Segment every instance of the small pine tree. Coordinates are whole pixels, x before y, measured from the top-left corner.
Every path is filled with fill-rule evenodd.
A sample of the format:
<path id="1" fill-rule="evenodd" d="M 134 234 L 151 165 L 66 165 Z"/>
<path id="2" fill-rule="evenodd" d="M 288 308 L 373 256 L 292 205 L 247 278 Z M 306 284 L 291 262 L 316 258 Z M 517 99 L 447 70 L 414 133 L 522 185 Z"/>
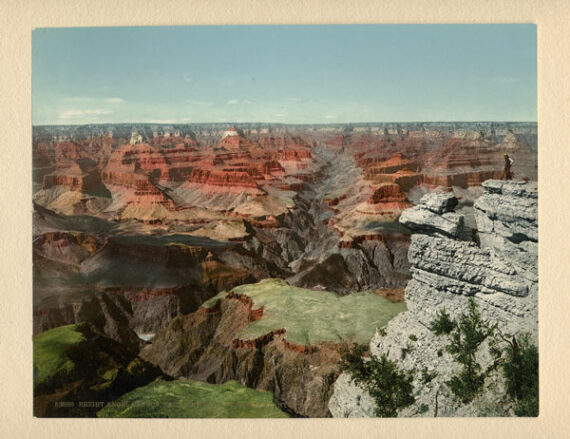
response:
<path id="1" fill-rule="evenodd" d="M 451 341 L 446 347 L 446 351 L 451 354 L 454 360 L 463 366 L 461 372 L 450 379 L 446 383 L 458 399 L 465 403 L 471 402 L 483 388 L 484 382 L 491 369 L 482 371 L 481 365 L 477 362 L 477 352 L 482 343 L 494 333 L 496 327 L 491 325 L 481 317 L 474 300 L 470 297 L 468 313 L 461 315 L 457 321 L 453 321 L 445 311 L 441 311 L 436 319 L 431 325 L 431 330 L 437 335 L 449 334 Z"/>
<path id="2" fill-rule="evenodd" d="M 502 368 L 506 381 L 507 394 L 514 400 L 514 411 L 517 416 L 538 416 L 538 393 L 539 389 L 538 382 L 538 368 L 539 366 L 537 346 L 532 343 L 528 334 L 521 336 L 519 343 L 514 336 L 511 341 L 506 340 L 507 344 L 505 351 L 506 360 L 502 364 Z"/>
<path id="3" fill-rule="evenodd" d="M 454 321 L 452 321 L 449 315 L 445 310 L 441 310 L 438 314 L 436 318 L 432 323 L 430 329 L 437 335 L 446 335 L 450 333 L 456 326 Z"/>
<path id="4" fill-rule="evenodd" d="M 538 416 L 538 348 L 531 342 L 529 334 L 524 334 L 519 341 L 513 336 L 503 336 L 496 325 L 492 325 L 480 317 L 475 301 L 470 299 L 468 312 L 462 315 L 454 322 L 445 311 L 441 311 L 429 328 L 437 335 L 448 335 L 451 339 L 450 344 L 446 346 L 446 351 L 450 353 L 455 361 L 463 365 L 462 371 L 446 382 L 454 394 L 464 403 L 470 403 L 483 388 L 486 377 L 493 371 L 500 367 L 505 378 L 507 394 L 514 401 L 514 411 L 517 416 Z M 489 338 L 489 352 L 495 360 L 485 371 L 477 361 L 476 355 L 482 343 Z M 507 345 L 501 348 L 503 342 Z"/>
<path id="5" fill-rule="evenodd" d="M 438 372 L 434 370 L 430 370 L 426 367 L 424 367 L 421 373 L 421 381 L 423 384 L 427 384 L 432 381 L 432 380 L 438 376 Z"/>
<path id="6" fill-rule="evenodd" d="M 384 353 L 380 358 L 372 357 L 366 361 L 362 358 L 365 348 L 356 349 L 351 352 L 346 352 L 343 356 L 343 367 L 351 376 L 354 381 L 362 385 L 374 399 L 376 403 L 375 415 L 381 417 L 396 417 L 399 409 L 406 407 L 414 403 L 415 399 L 412 394 L 413 390 L 413 371 L 401 371 L 396 362 L 389 360 Z"/>

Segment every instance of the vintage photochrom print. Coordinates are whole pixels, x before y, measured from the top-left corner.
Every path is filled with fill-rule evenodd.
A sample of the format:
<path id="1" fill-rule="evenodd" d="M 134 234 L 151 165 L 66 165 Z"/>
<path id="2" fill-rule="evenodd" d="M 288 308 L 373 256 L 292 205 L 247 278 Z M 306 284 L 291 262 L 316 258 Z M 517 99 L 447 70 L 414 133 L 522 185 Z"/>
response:
<path id="1" fill-rule="evenodd" d="M 284 418 L 289 417 L 536 417 L 538 412 L 537 30 L 534 24 L 209 26 L 37 28 L 32 33 L 33 208 L 33 410 L 36 417 Z"/>

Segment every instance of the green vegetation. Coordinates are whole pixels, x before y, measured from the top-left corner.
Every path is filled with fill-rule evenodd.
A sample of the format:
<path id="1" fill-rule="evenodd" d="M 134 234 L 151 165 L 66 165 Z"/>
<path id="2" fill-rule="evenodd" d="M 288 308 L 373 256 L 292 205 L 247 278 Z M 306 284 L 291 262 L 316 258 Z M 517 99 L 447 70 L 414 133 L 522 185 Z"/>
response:
<path id="1" fill-rule="evenodd" d="M 463 403 L 469 403 L 482 391 L 486 378 L 500 366 L 504 375 L 507 393 L 514 403 L 514 411 L 517 416 L 538 416 L 538 348 L 531 342 L 529 334 L 523 334 L 519 343 L 514 336 L 504 335 L 500 332 L 497 325 L 493 325 L 481 318 L 474 300 L 470 298 L 468 312 L 462 315 L 456 320 L 452 320 L 445 310 L 440 312 L 437 318 L 432 322 L 431 329 L 436 335 L 448 335 L 450 339 L 450 344 L 446 346 L 446 351 L 450 353 L 455 361 L 463 366 L 462 371 L 446 382 L 456 397 Z M 488 339 L 489 352 L 494 360 L 484 371 L 477 361 L 477 353 L 480 347 Z"/>
<path id="2" fill-rule="evenodd" d="M 372 357 L 368 359 L 361 358 L 366 348 L 362 347 L 353 350 L 344 352 L 342 358 L 342 368 L 349 373 L 354 381 L 363 386 L 374 399 L 376 403 L 375 415 L 381 417 L 396 417 L 398 410 L 414 403 L 415 399 L 412 394 L 413 388 L 413 371 L 401 371 L 396 362 L 389 360 L 383 353 L 380 358 Z"/>
<path id="3" fill-rule="evenodd" d="M 98 417 L 146 417 L 169 418 L 284 418 L 289 416 L 279 409 L 273 401 L 272 393 L 259 391 L 248 388 L 234 381 L 230 381 L 220 385 L 205 383 L 182 379 L 173 381 L 166 381 L 158 379 L 148 385 L 137 389 L 108 404 L 98 412 Z"/>
<path id="4" fill-rule="evenodd" d="M 233 289 L 233 292 L 249 296 L 254 301 L 254 310 L 264 306 L 263 318 L 251 323 L 237 335 L 244 340 L 258 337 L 276 329 L 287 328 L 286 338 L 291 342 L 299 344 L 315 344 L 321 342 L 353 342 L 361 344 L 369 342 L 376 329 L 383 327 L 396 315 L 406 309 L 405 303 L 393 303 L 371 292 L 363 292 L 342 296 L 326 291 L 316 291 L 289 286 L 285 281 L 278 279 L 268 279 L 255 284 L 242 285 Z M 212 306 L 219 299 L 227 294 L 223 292 L 206 302 L 203 307 Z"/>
<path id="5" fill-rule="evenodd" d="M 514 411 L 517 416 L 538 416 L 538 369 L 539 365 L 538 360 L 538 349 L 531 341 L 528 334 L 522 336 L 519 342 L 513 337 L 511 342 L 507 340 L 507 346 L 503 352 L 506 358 L 502 365 L 503 372 L 506 379 L 507 394 L 515 401 Z"/>
<path id="6" fill-rule="evenodd" d="M 438 372 L 434 370 L 430 371 L 427 367 L 424 367 L 421 374 L 421 381 L 422 383 L 427 384 L 432 381 L 432 380 L 438 376 Z"/>
<path id="7" fill-rule="evenodd" d="M 455 329 L 455 324 L 450 318 L 449 314 L 445 310 L 441 310 L 438 314 L 437 318 L 431 324 L 430 328 L 437 336 L 451 333 L 452 330 Z"/>
<path id="8" fill-rule="evenodd" d="M 462 365 L 462 370 L 450 379 L 446 383 L 458 399 L 465 404 L 470 402 L 479 394 L 483 387 L 486 378 L 492 370 L 494 365 L 483 371 L 477 360 L 477 352 L 480 346 L 486 339 L 494 334 L 495 326 L 491 326 L 488 322 L 482 319 L 475 303 L 470 297 L 468 313 L 462 315 L 454 322 L 445 311 L 441 311 L 431 326 L 431 330 L 437 335 L 447 334 L 451 339 L 450 344 L 445 347 L 456 362 Z"/>
<path id="9" fill-rule="evenodd" d="M 33 349 L 34 385 L 40 384 L 57 375 L 69 373 L 74 367 L 72 360 L 67 357 L 66 352 L 68 348 L 84 340 L 83 335 L 77 331 L 77 325 L 69 325 L 56 328 L 37 334 L 33 339 Z"/>

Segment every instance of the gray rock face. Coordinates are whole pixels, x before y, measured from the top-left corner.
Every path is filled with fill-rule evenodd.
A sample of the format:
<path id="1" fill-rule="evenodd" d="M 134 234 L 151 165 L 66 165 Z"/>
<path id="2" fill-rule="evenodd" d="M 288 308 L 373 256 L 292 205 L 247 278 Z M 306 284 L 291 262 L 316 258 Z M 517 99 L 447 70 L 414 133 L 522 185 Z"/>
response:
<path id="1" fill-rule="evenodd" d="M 439 233 L 446 236 L 455 237 L 461 233 L 464 221 L 462 216 L 452 212 L 448 212 L 441 215 L 435 213 L 421 204 L 415 207 L 404 211 L 400 217 L 400 223 L 415 232 L 428 233 Z"/>
<path id="2" fill-rule="evenodd" d="M 428 209 L 434 213 L 441 214 L 452 211 L 458 203 L 458 201 L 453 192 L 432 192 L 428 193 L 421 198 L 420 203 L 424 205 Z"/>
<path id="3" fill-rule="evenodd" d="M 529 282 L 520 279 L 514 266 L 507 260 L 497 258 L 491 250 L 479 248 L 475 243 L 456 241 L 447 238 L 417 234 L 412 236 L 408 257 L 412 266 L 411 270 L 415 280 L 434 287 L 439 291 L 457 294 L 472 295 L 479 293 L 490 294 L 500 292 L 514 296 L 527 296 L 530 288 Z"/>
<path id="4" fill-rule="evenodd" d="M 354 418 L 363 417 L 374 417 L 375 403 L 372 397 L 365 391 L 359 387 L 351 383 L 351 378 L 347 373 L 342 373 L 335 383 L 334 393 L 329 401 L 329 409 L 334 417 Z"/>
<path id="5" fill-rule="evenodd" d="M 425 194 L 420 201 L 420 204 L 410 209 L 405 210 L 401 215 L 399 221 L 403 225 L 415 232 L 422 233 L 437 233 L 451 237 L 456 237 L 462 232 L 464 224 L 464 218 L 451 210 L 458 202 L 456 197 L 451 193 L 436 193 Z"/>
<path id="6" fill-rule="evenodd" d="M 527 184 L 523 182 L 517 182 L 494 180 L 489 180 L 483 183 L 486 193 L 475 202 L 474 211 L 477 222 L 481 247 L 493 250 L 495 255 L 499 258 L 509 260 L 523 276 L 533 282 L 537 282 L 538 230 L 537 205 L 537 184 Z"/>
<path id="7" fill-rule="evenodd" d="M 386 335 L 376 334 L 370 342 L 371 355 L 385 354 L 402 368 L 415 370 L 414 391 L 416 403 L 400 412 L 398 416 L 433 416 L 437 394 L 439 416 L 507 416 L 513 414 L 510 400 L 506 399 L 502 377 L 498 372 L 487 379 L 484 392 L 470 404 L 462 405 L 455 400 L 445 382 L 461 369 L 445 350 L 448 338 L 435 336 L 429 329 L 438 312 L 444 309 L 454 318 L 466 312 L 469 298 L 473 297 L 483 318 L 498 325 L 501 332 L 516 335 L 529 332 L 537 344 L 537 302 L 538 288 L 537 265 L 537 188 L 535 183 L 488 180 L 483 185 L 485 192 L 475 203 L 474 207 L 480 241 L 480 246 L 473 242 L 458 241 L 430 228 L 418 227 L 412 237 L 408 256 L 413 277 L 406 287 L 407 311 L 398 315 L 386 326 Z M 373 410 L 364 409 L 362 401 L 368 401 L 368 394 L 352 382 L 349 376 L 342 374 L 335 384 L 335 391 L 328 408 L 335 417 L 356 416 L 373 416 Z M 484 368 L 492 361 L 485 343 L 478 352 L 478 360 Z M 420 370 L 437 371 L 436 377 L 428 383 L 422 382 Z"/>

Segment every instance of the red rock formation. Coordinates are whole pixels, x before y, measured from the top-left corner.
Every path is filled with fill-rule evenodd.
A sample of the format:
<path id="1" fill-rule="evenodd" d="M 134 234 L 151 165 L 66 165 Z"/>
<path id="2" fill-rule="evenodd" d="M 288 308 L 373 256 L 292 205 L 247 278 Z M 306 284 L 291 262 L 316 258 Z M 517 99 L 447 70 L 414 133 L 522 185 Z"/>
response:
<path id="1" fill-rule="evenodd" d="M 265 136 L 255 139 L 256 143 L 264 150 L 287 149 L 295 149 L 304 148 L 307 146 L 301 137 L 297 136 Z"/>
<path id="2" fill-rule="evenodd" d="M 430 185 L 439 186 L 455 186 L 466 187 L 479 185 L 487 179 L 503 178 L 504 159 L 499 147 L 490 144 L 479 133 L 468 133 L 461 135 L 455 135 L 441 146 L 426 155 L 423 172 L 423 182 Z"/>
<path id="3" fill-rule="evenodd" d="M 129 176 L 136 173 L 151 176 L 158 179 L 169 180 L 169 165 L 167 161 L 164 157 L 155 147 L 145 143 L 139 144 L 129 144 L 117 151 L 113 152 L 102 174 L 103 179 L 106 183 L 123 185 L 129 187 L 134 186 L 137 179 Z"/>
<path id="4" fill-rule="evenodd" d="M 293 343 L 290 342 L 285 339 L 283 339 L 283 344 L 285 348 L 294 352 L 302 354 L 311 354 L 315 352 L 319 349 L 315 346 L 307 345 L 300 345 Z"/>
<path id="5" fill-rule="evenodd" d="M 411 206 L 401 189 L 400 186 L 394 183 L 384 183 L 374 189 L 366 202 L 360 204 L 356 207 L 356 211 L 361 214 L 379 216 L 383 216 L 388 215 L 392 220 L 404 210 Z"/>
<path id="6" fill-rule="evenodd" d="M 299 192 L 303 191 L 307 188 L 306 187 L 304 183 L 284 183 L 280 184 L 277 184 L 276 187 L 282 190 L 289 191 Z"/>
<path id="7" fill-rule="evenodd" d="M 174 208 L 174 204 L 170 199 L 165 196 L 165 194 L 150 182 L 148 181 L 143 182 L 139 182 L 142 184 L 137 185 L 133 196 L 128 200 L 127 204 L 159 204 Z"/>
<path id="8" fill-rule="evenodd" d="M 80 145 L 72 141 L 67 141 L 65 142 L 59 142 L 55 144 L 55 158 L 58 163 L 62 162 L 66 162 L 72 160 L 76 160 L 82 157 L 82 153 Z"/>
<path id="9" fill-rule="evenodd" d="M 91 178 L 78 168 L 76 161 L 92 155 L 102 183 L 108 187 L 103 191 L 117 194 L 113 197 L 112 210 L 114 219 L 139 220 L 147 224 L 170 221 L 168 212 L 155 206 L 159 205 L 171 212 L 191 207 L 184 202 L 201 208 L 210 195 L 218 195 L 226 191 L 249 194 L 253 196 L 266 197 L 271 188 L 295 192 L 306 190 L 306 182 L 312 182 L 311 147 L 301 137 L 288 135 L 264 136 L 248 138 L 239 130 L 229 128 L 217 146 L 202 149 L 195 138 L 175 136 L 156 136 L 151 140 L 125 144 L 125 139 L 108 137 L 59 142 L 58 155 L 60 159 L 57 170 L 45 178 L 44 188 L 63 185 L 77 191 L 84 191 L 90 184 L 85 180 Z M 273 219 L 252 218 L 260 228 L 277 228 L 278 222 Z M 50 143 L 46 144 L 35 163 L 46 160 Z M 52 170 L 47 167 L 36 175 L 42 178 Z M 168 182 L 189 182 L 188 188 L 174 185 Z M 220 197 L 220 203 L 229 204 L 228 197 Z M 184 221 L 185 214 L 176 215 L 176 221 Z M 143 208 L 124 210 L 134 204 Z M 122 145 L 113 151 L 113 143 Z M 270 207 L 276 203 L 266 203 Z"/>
<path id="10" fill-rule="evenodd" d="M 339 147 L 343 146 L 347 144 L 347 137 L 341 134 L 334 136 L 330 139 L 326 141 L 326 144 L 329 145 Z"/>
<path id="11" fill-rule="evenodd" d="M 475 171 L 459 173 L 438 175 L 436 174 L 427 174 L 423 176 L 423 183 L 433 186 L 445 186 L 449 187 L 454 186 L 464 187 L 477 186 L 481 185 L 483 181 L 490 179 L 504 179 L 504 171 L 500 170 L 482 170 L 478 171 Z"/>
<path id="12" fill-rule="evenodd" d="M 425 168 L 430 169 L 443 169 L 447 170 L 457 168 L 478 168 L 485 166 L 496 164 L 497 154 L 498 151 L 496 147 L 492 146 L 480 136 L 475 138 L 462 138 L 452 137 L 440 147 L 425 156 Z"/>
<path id="13" fill-rule="evenodd" d="M 262 164 L 257 164 L 258 168 L 262 174 L 267 175 L 269 175 L 275 173 L 284 172 L 284 169 L 277 160 L 266 160 Z M 260 165 L 261 165 L 261 169 L 259 169 Z"/>
<path id="14" fill-rule="evenodd" d="M 323 200 L 326 205 L 329 206 L 329 207 L 338 205 L 339 203 L 340 202 L 348 197 L 348 195 L 346 194 L 341 195 L 341 196 L 330 199 L 326 198 Z"/>
<path id="15" fill-rule="evenodd" d="M 149 141 L 150 144 L 163 147 L 170 148 L 174 146 L 177 148 L 195 148 L 198 146 L 198 142 L 194 139 L 190 137 L 172 136 L 158 136 Z"/>
<path id="16" fill-rule="evenodd" d="M 85 174 L 78 175 L 54 174 L 56 173 L 44 176 L 43 181 L 43 189 L 48 189 L 55 186 L 67 186 L 71 190 L 78 191 L 82 191 L 85 185 L 84 180 L 86 176 Z"/>
<path id="17" fill-rule="evenodd" d="M 228 299 L 232 299 L 237 300 L 242 303 L 247 305 L 251 308 L 253 305 L 253 300 L 248 296 L 244 294 L 241 294 L 231 291 L 227 293 L 226 298 Z"/>
<path id="18" fill-rule="evenodd" d="M 168 168 L 168 176 L 161 175 L 161 179 L 173 181 L 186 181 L 191 174 L 193 168 L 197 166 L 203 158 L 203 155 L 197 153 L 195 146 L 190 146 L 186 143 L 179 143 L 171 147 L 167 148 L 162 145 L 160 152 L 167 162 Z"/>
<path id="19" fill-rule="evenodd" d="M 254 339 L 233 339 L 230 346 L 234 349 L 260 349 L 272 342 L 278 337 L 282 336 L 286 333 L 286 329 L 282 328 L 270 332 Z M 283 346 L 287 349 L 300 354 L 311 354 L 317 352 L 318 348 L 316 346 L 306 345 L 299 345 L 288 341 L 283 337 L 282 340 Z"/>
<path id="20" fill-rule="evenodd" d="M 248 296 L 243 294 L 239 294 L 231 291 L 224 298 L 232 300 L 237 300 L 244 304 L 248 307 L 248 318 L 250 322 L 256 321 L 261 319 L 263 315 L 264 310 L 263 306 L 255 310 L 253 310 L 254 301 Z"/>
<path id="21" fill-rule="evenodd" d="M 84 158 L 88 158 L 97 163 L 104 161 L 111 154 L 113 139 L 105 136 L 100 137 L 54 142 L 52 147 L 49 148 L 52 152 L 54 160 L 58 167 L 67 167 L 69 163 Z"/>
<path id="22" fill-rule="evenodd" d="M 146 173 L 151 173 L 156 175 L 160 179 L 168 179 L 169 175 L 169 168 L 167 160 L 164 157 L 156 148 L 148 144 L 142 143 L 140 144 L 129 145 L 129 148 L 124 153 L 123 160 L 127 161 L 132 160 L 135 162 L 135 170 L 139 169 Z"/>
<path id="23" fill-rule="evenodd" d="M 290 161 L 298 161 L 304 159 L 310 159 L 312 156 L 310 150 L 292 149 L 285 150 L 279 151 L 279 160 Z"/>
<path id="24" fill-rule="evenodd" d="M 257 228 L 264 229 L 271 229 L 280 227 L 280 223 L 276 217 L 272 215 L 266 217 L 252 218 L 247 219 L 251 225 Z M 242 215 L 237 215 L 244 218 L 248 216 Z"/>
<path id="25" fill-rule="evenodd" d="M 213 306 L 206 308 L 202 306 L 201 305 L 198 309 L 198 313 L 199 312 L 203 314 L 217 314 L 221 312 L 221 299 L 218 299 Z"/>
<path id="26" fill-rule="evenodd" d="M 55 160 L 54 147 L 51 142 L 43 141 L 38 141 L 33 144 L 32 156 L 34 167 L 49 167 L 55 164 Z"/>
<path id="27" fill-rule="evenodd" d="M 172 177 L 168 162 L 152 145 L 144 144 L 130 144 L 113 153 L 102 173 L 102 179 L 106 184 L 123 186 L 134 190 L 130 197 L 125 200 L 127 206 L 134 205 L 144 208 L 139 212 L 151 212 L 154 205 L 160 205 L 170 210 L 175 210 L 176 205 L 152 182 L 156 179 L 170 180 Z M 158 222 L 159 218 L 145 218 L 140 219 L 147 223 Z M 188 175 L 189 171 L 185 175 L 182 169 L 182 176 Z"/>
<path id="28" fill-rule="evenodd" d="M 251 321 L 255 321 L 260 320 L 263 316 L 264 308 L 262 305 L 261 307 L 255 310 L 250 310 L 249 316 L 250 320 Z"/>
<path id="29" fill-rule="evenodd" d="M 405 195 L 397 184 L 389 183 L 384 183 L 374 190 L 373 194 L 369 197 L 369 203 L 373 204 L 384 203 L 401 203 L 407 205 L 408 201 Z"/>
<path id="30" fill-rule="evenodd" d="M 382 148 L 384 142 L 370 135 L 362 135 L 360 136 L 353 136 L 351 140 L 351 145 L 354 149 L 359 150 L 367 150 L 374 146 L 374 147 L 378 149 Z M 358 159 L 365 155 L 367 151 L 363 151 L 354 155 Z"/>
<path id="31" fill-rule="evenodd" d="M 231 345 L 232 349 L 238 349 L 242 348 L 251 349 L 260 349 L 273 341 L 277 337 L 284 334 L 287 331 L 284 329 L 278 329 L 261 336 L 254 339 L 247 340 L 237 339 L 232 340 Z"/>
<path id="32" fill-rule="evenodd" d="M 231 135 L 225 137 L 221 139 L 220 145 L 224 148 L 231 150 L 240 149 L 248 149 L 251 145 L 249 141 L 245 137 L 238 135 Z"/>
<path id="33" fill-rule="evenodd" d="M 379 161 L 373 160 L 362 161 L 358 164 L 366 165 L 366 177 L 369 178 L 377 174 L 389 174 L 394 173 L 402 169 L 407 168 L 415 169 L 418 165 L 415 161 L 404 157 L 401 153 L 397 153 L 386 160 Z"/>
<path id="34" fill-rule="evenodd" d="M 55 186 L 67 186 L 71 191 L 87 192 L 94 190 L 104 189 L 102 183 L 101 178 L 94 162 L 84 164 L 84 169 L 75 161 L 66 161 L 58 163 L 55 172 L 43 176 L 43 189 L 49 189 Z M 90 160 L 79 160 L 88 162 Z"/>
<path id="35" fill-rule="evenodd" d="M 253 163 L 249 164 L 243 163 L 229 163 L 228 166 L 225 166 L 220 170 L 227 173 L 234 173 L 239 172 L 248 174 L 252 179 L 257 180 L 262 180 L 266 177 L 263 176 L 266 175 L 263 163 Z"/>
<path id="36" fill-rule="evenodd" d="M 239 152 L 229 152 L 217 153 L 214 160 L 222 160 L 223 162 L 228 161 L 238 161 L 247 162 L 251 160 L 252 158 L 251 152 L 247 151 L 241 151 Z"/>
<path id="37" fill-rule="evenodd" d="M 189 179 L 191 183 L 205 184 L 214 186 L 233 187 L 237 187 L 258 188 L 256 181 L 247 172 L 239 171 L 223 171 L 200 169 L 194 169 Z"/>
<path id="38" fill-rule="evenodd" d="M 407 168 L 403 168 L 393 173 L 385 174 L 376 174 L 372 175 L 370 179 L 372 183 L 378 184 L 387 183 L 394 183 L 398 185 L 403 191 L 407 191 L 416 185 L 421 183 L 423 176 L 421 173 L 411 171 Z"/>
<path id="39" fill-rule="evenodd" d="M 388 288 L 380 288 L 374 292 L 376 294 L 387 299 L 393 303 L 399 303 L 405 301 L 405 289 L 401 288 L 392 289 Z"/>

